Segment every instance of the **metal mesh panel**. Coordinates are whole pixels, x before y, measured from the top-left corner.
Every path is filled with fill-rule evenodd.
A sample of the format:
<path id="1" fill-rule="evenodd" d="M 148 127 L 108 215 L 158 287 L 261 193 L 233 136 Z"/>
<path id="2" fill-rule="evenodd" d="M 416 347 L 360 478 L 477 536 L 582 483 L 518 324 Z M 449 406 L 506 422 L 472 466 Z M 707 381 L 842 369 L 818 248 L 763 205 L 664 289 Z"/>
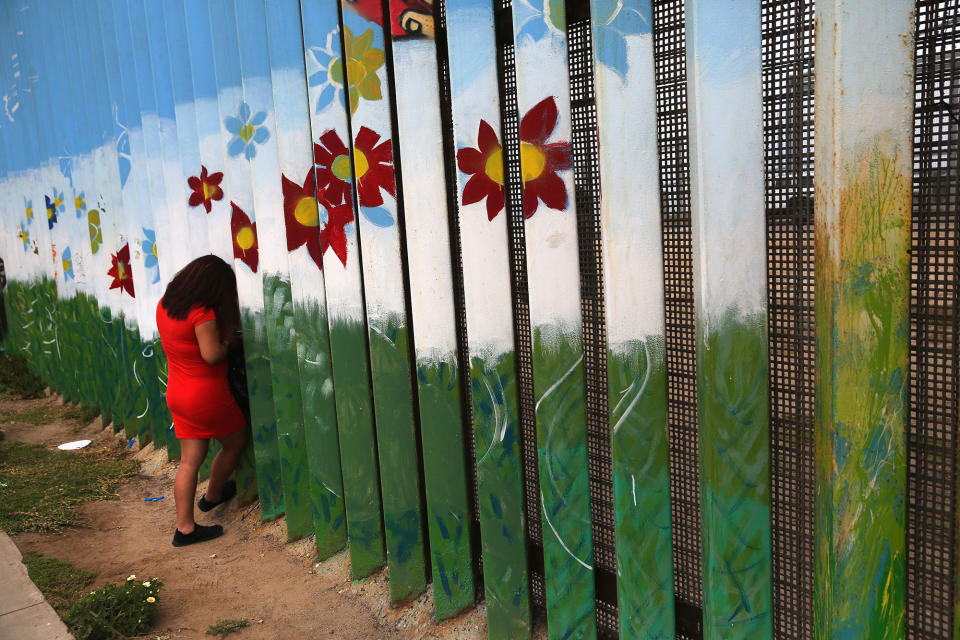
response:
<path id="1" fill-rule="evenodd" d="M 596 587 L 596 611 L 598 631 L 601 637 L 617 638 L 619 631 L 617 612 L 615 525 L 611 463 L 607 370 L 607 355 L 601 238 L 599 153 L 592 56 L 592 37 L 588 2 L 570 1 L 567 6 L 569 71 L 575 194 L 578 222 L 582 338 L 584 355 L 588 458 Z"/>
<path id="2" fill-rule="evenodd" d="M 545 596 L 543 568 L 541 505 L 540 499 L 532 363 L 532 343 L 529 311 L 522 192 L 522 178 L 520 170 L 519 122 L 516 86 L 515 57 L 513 41 L 512 0 L 495 0 L 495 22 L 498 51 L 498 74 L 504 165 L 504 185 L 509 235 L 515 345 L 515 356 L 518 390 L 520 441 L 523 469 L 531 600 L 534 607 L 542 611 L 545 607 Z"/>
<path id="3" fill-rule="evenodd" d="M 772 563 L 775 638 L 812 639 L 814 547 L 814 358 L 815 336 L 814 303 L 814 236 L 813 213 L 814 3 L 810 0 L 764 0 L 762 7 L 762 61 L 768 297 Z"/>
<path id="4" fill-rule="evenodd" d="M 453 128 L 452 103 L 446 21 L 445 0 L 439 0 L 434 7 L 436 14 L 436 40 L 444 162 L 451 251 L 451 259 L 456 319 L 457 352 L 461 390 L 463 433 L 469 485 L 471 522 L 474 544 L 472 551 L 474 556 L 476 594 L 483 594 L 482 581 L 482 559 L 480 540 L 478 495 L 475 441 L 473 435 L 473 411 L 471 393 L 470 359 L 466 317 L 460 229 L 458 221 L 459 202 L 456 178 L 457 174 L 455 138 Z"/>
<path id="5" fill-rule="evenodd" d="M 677 638 L 701 638 L 702 598 L 700 509 L 692 259 L 686 89 L 684 0 L 654 0 L 653 7 L 654 59 L 655 71 L 665 288 L 666 367 L 668 399 L 668 430 L 675 602 L 677 622 Z"/>
<path id="6" fill-rule="evenodd" d="M 954 599 L 958 400 L 957 396 L 958 344 L 957 286 L 958 278 L 957 206 L 960 201 L 960 62 L 957 49 L 960 39 L 960 1 L 918 1 L 916 7 L 914 182 L 911 269 L 911 331 L 910 376 L 907 445 L 907 569 L 906 638 L 952 639 Z"/>

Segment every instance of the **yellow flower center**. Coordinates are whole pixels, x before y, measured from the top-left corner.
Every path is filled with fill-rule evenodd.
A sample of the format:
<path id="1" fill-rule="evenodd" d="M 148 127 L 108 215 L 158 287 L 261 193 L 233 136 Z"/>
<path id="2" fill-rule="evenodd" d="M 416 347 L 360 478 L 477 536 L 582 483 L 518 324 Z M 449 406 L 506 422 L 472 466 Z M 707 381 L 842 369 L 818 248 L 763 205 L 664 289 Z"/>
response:
<path id="1" fill-rule="evenodd" d="M 125 267 L 122 261 L 118 261 L 117 265 L 118 269 L 118 280 L 122 280 L 126 279 L 127 275 Z"/>
<path id="2" fill-rule="evenodd" d="M 204 199 L 208 200 L 217 193 L 217 187 L 206 182 L 202 182 Z"/>
<path id="3" fill-rule="evenodd" d="M 56 209 L 60 207 L 64 201 L 60 198 L 58 197 L 54 199 L 54 208 Z"/>
<path id="4" fill-rule="evenodd" d="M 26 207 L 26 216 L 28 220 L 32 219 L 33 215 L 32 207 Z"/>
<path id="5" fill-rule="evenodd" d="M 255 240 L 255 236 L 252 227 L 244 227 L 236 234 L 236 241 L 241 250 L 244 251 L 248 250 L 253 247 Z"/>
<path id="6" fill-rule="evenodd" d="M 340 155 L 335 158 L 331 164 L 331 170 L 333 174 L 341 180 L 348 181 L 351 179 L 350 170 L 350 164 L 349 155 Z"/>
<path id="7" fill-rule="evenodd" d="M 488 157 L 485 164 L 485 173 L 489 178 L 498 184 L 503 185 L 504 181 L 503 168 L 502 149 L 498 149 L 491 153 Z"/>
<path id="8" fill-rule="evenodd" d="M 249 142 L 255 134 L 255 127 L 249 123 L 242 126 L 240 132 L 240 136 L 245 142 Z"/>
<path id="9" fill-rule="evenodd" d="M 367 74 L 367 70 L 362 61 L 363 60 L 351 58 L 347 60 L 347 75 L 350 85 L 354 87 L 358 86 Z"/>
<path id="10" fill-rule="evenodd" d="M 85 204 L 84 199 L 83 199 L 79 197 L 75 198 L 75 209 L 77 210 L 81 210 L 83 209 Z"/>
<path id="11" fill-rule="evenodd" d="M 358 149 L 354 148 L 354 166 L 356 178 L 359 180 L 366 174 L 369 169 L 369 163 L 364 153 Z"/>
<path id="12" fill-rule="evenodd" d="M 63 265 L 63 269 L 66 273 L 66 271 L 70 271 L 72 267 L 72 265 L 70 260 L 62 260 Z"/>
<path id="13" fill-rule="evenodd" d="M 317 199 L 313 197 L 300 198 L 296 205 L 294 213 L 296 219 L 301 225 L 315 227 L 319 225 L 319 212 Z"/>
<path id="14" fill-rule="evenodd" d="M 153 243 L 152 248 L 152 253 L 155 258 L 158 257 L 157 247 L 156 243 Z"/>
<path id="15" fill-rule="evenodd" d="M 521 166 L 523 182 L 526 183 L 536 179 L 542 174 L 546 164 L 546 158 L 541 149 L 529 143 L 521 142 L 520 146 Z"/>
<path id="16" fill-rule="evenodd" d="M 48 219 L 52 219 L 54 215 L 54 210 L 53 208 L 49 208 L 47 209 Z"/>

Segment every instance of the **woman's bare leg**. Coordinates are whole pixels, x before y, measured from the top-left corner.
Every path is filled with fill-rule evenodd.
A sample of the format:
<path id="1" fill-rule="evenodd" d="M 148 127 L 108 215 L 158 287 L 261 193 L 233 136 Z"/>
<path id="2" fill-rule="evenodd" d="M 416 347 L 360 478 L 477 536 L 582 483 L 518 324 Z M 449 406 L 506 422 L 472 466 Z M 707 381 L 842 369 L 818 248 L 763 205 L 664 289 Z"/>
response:
<path id="1" fill-rule="evenodd" d="M 212 463 L 210 477 L 205 496 L 208 502 L 218 502 L 221 498 L 222 490 L 230 475 L 234 470 L 246 441 L 245 429 L 241 429 L 217 440 L 222 444 L 222 448 L 216 455 Z"/>
<path id="2" fill-rule="evenodd" d="M 195 528 L 194 514 L 194 504 L 197 482 L 198 471 L 207 454 L 209 443 L 208 439 L 181 439 L 181 457 L 174 485 L 174 493 L 177 517 L 177 529 L 184 534 L 190 534 Z"/>

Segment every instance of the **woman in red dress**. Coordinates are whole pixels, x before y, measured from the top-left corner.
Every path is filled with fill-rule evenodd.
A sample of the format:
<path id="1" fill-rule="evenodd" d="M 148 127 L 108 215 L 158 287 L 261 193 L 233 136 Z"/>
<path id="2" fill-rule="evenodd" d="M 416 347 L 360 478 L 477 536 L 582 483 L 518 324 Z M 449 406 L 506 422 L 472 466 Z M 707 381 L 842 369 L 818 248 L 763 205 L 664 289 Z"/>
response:
<path id="1" fill-rule="evenodd" d="M 207 455 L 210 438 L 216 438 L 222 445 L 212 464 L 208 486 L 197 507 L 206 512 L 236 495 L 236 481 L 228 481 L 245 443 L 245 418 L 229 389 L 226 375 L 228 350 L 239 340 L 240 318 L 235 274 L 228 264 L 216 255 L 206 255 L 193 261 L 176 274 L 167 287 L 156 309 L 157 325 L 169 370 L 166 399 L 174 421 L 175 434 L 181 443 L 181 457 L 174 487 L 177 517 L 177 527 L 173 541 L 173 546 L 182 546 L 218 537 L 224 531 L 220 525 L 204 526 L 195 523 L 193 505 L 196 493 L 198 470 Z"/>

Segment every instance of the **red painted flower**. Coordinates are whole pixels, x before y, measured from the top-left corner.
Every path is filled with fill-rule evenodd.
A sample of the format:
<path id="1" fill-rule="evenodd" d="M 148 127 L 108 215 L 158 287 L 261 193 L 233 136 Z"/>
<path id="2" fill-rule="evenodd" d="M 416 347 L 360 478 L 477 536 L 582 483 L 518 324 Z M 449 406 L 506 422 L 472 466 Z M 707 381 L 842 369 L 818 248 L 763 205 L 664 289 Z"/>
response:
<path id="1" fill-rule="evenodd" d="M 315 171 L 311 168 L 302 186 L 290 180 L 283 174 L 282 179 L 283 203 L 288 251 L 292 251 L 306 244 L 309 254 L 319 268 L 322 269 L 322 251 L 320 243 L 320 222 L 326 222 L 326 210 L 321 211 L 316 195 Z"/>
<path id="2" fill-rule="evenodd" d="M 326 252 L 328 248 L 332 249 L 344 266 L 346 266 L 347 254 L 347 246 L 345 226 L 354 220 L 353 208 L 351 200 L 337 206 L 326 201 L 325 193 L 321 198 L 328 214 L 328 219 L 320 234 L 322 253 Z"/>
<path id="3" fill-rule="evenodd" d="M 458 167 L 463 172 L 472 175 L 465 185 L 462 196 L 462 205 L 477 203 L 485 197 L 488 220 L 493 220 L 504 207 L 505 202 L 503 180 L 504 173 L 502 147 L 493 129 L 485 120 L 481 120 L 478 133 L 478 149 L 468 147 L 460 149 L 457 154 Z"/>
<path id="4" fill-rule="evenodd" d="M 190 196 L 188 202 L 191 207 L 195 207 L 202 204 L 208 214 L 211 210 L 213 200 L 219 200 L 223 198 L 223 192 L 220 186 L 223 176 L 223 172 L 218 172 L 208 175 L 206 167 L 202 165 L 200 177 L 195 176 L 188 178 L 188 184 L 193 192 Z"/>
<path id="5" fill-rule="evenodd" d="M 350 201 L 351 197 L 351 190 L 350 183 L 352 179 L 349 151 L 340 138 L 336 131 L 331 129 L 320 136 L 320 143 L 314 143 L 314 157 L 316 168 L 317 190 L 324 192 L 326 200 L 335 206 Z"/>
<path id="6" fill-rule="evenodd" d="M 566 185 L 556 172 L 572 168 L 572 148 L 569 142 L 547 143 L 548 139 L 555 128 L 559 116 L 554 97 L 548 97 L 530 109 L 521 121 L 519 129 L 521 170 L 523 183 L 523 206 L 525 219 L 533 216 L 541 200 L 546 207 L 562 211 L 567 208 L 569 200 Z M 481 120 L 478 135 L 478 149 L 468 147 L 459 150 L 457 156 L 458 166 L 461 171 L 472 176 L 463 188 L 462 201 L 464 205 L 475 203 L 486 197 L 487 218 L 491 220 L 504 208 L 504 172 L 502 148 L 496 134 L 487 122 Z"/>
<path id="7" fill-rule="evenodd" d="M 111 254 L 112 266 L 107 275 L 113 278 L 110 289 L 120 288 L 121 292 L 126 291 L 131 297 L 135 297 L 134 286 L 131 269 L 129 244 L 125 244 L 116 254 Z"/>
<path id="8" fill-rule="evenodd" d="M 395 178 L 393 168 L 391 139 L 388 139 L 379 144 L 380 135 L 365 126 L 360 128 L 354 144 L 354 172 L 358 184 L 357 189 L 359 204 L 363 207 L 376 207 L 383 204 L 381 189 L 385 190 L 392 196 L 396 195 Z"/>
<path id="9" fill-rule="evenodd" d="M 231 200 L 232 213 L 231 222 L 231 231 L 233 242 L 234 257 L 242 261 L 255 273 L 257 272 L 259 258 L 258 253 L 258 244 L 256 226 L 255 222 L 251 223 L 247 214 Z"/>

